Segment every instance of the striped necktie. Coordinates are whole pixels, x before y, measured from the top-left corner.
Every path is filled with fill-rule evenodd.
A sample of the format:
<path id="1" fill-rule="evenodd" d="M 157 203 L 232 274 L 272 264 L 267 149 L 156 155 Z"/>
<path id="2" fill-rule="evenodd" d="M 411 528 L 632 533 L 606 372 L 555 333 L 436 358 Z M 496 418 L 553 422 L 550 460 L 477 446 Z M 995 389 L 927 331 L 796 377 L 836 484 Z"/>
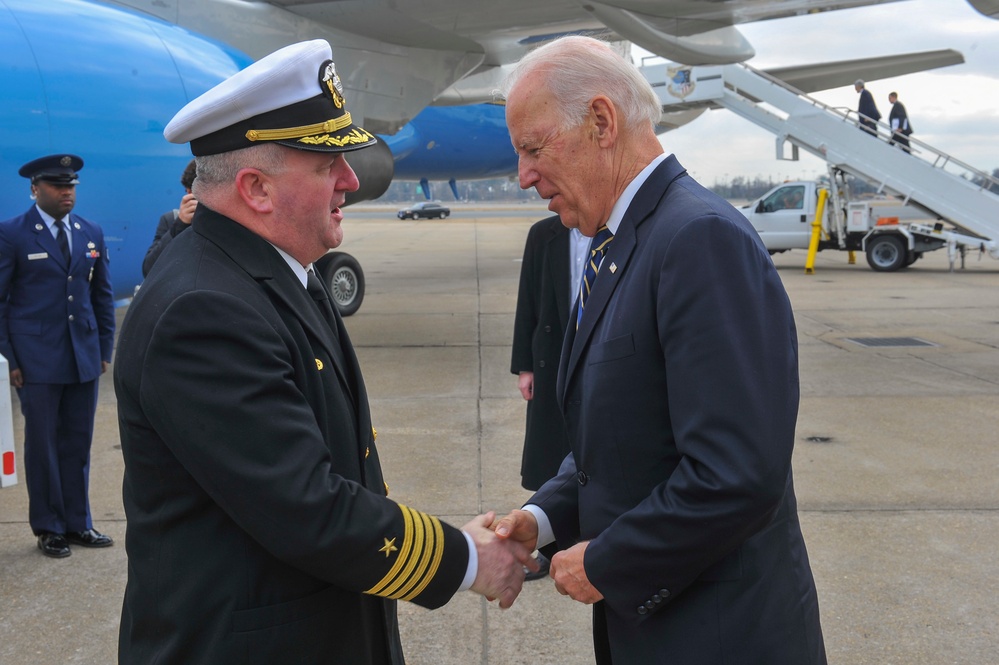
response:
<path id="1" fill-rule="evenodd" d="M 70 250 L 66 230 L 65 224 L 62 219 L 57 219 L 54 223 L 57 229 L 56 240 L 63 256 L 67 263 L 70 261 Z"/>
<path id="2" fill-rule="evenodd" d="M 598 231 L 591 242 L 589 259 L 584 267 L 579 296 L 579 306 L 577 310 L 577 329 L 581 319 L 583 310 L 587 299 L 595 281 L 601 263 L 613 238 L 613 234 L 605 224 Z"/>

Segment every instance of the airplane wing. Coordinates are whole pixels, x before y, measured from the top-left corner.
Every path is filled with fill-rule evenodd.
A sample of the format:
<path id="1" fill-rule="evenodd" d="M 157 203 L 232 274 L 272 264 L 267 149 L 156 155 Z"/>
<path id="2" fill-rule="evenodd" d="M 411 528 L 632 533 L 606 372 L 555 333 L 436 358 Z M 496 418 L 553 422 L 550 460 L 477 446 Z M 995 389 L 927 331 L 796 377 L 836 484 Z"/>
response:
<path id="1" fill-rule="evenodd" d="M 852 85 L 856 79 L 871 80 L 883 79 L 963 63 L 965 59 L 960 52 L 950 49 L 847 60 L 798 66 L 765 68 L 766 73 L 782 80 L 798 90 L 807 93 Z"/>
<path id="2" fill-rule="evenodd" d="M 987 17 L 999 20 L 999 0 L 968 0 L 969 4 L 973 7 L 980 13 Z"/>
<path id="3" fill-rule="evenodd" d="M 500 76 L 496 68 L 516 62 L 533 45 L 566 33 L 600 34 L 613 41 L 629 41 L 669 60 L 689 64 L 724 64 L 748 60 L 756 52 L 735 26 L 744 23 L 898 1 L 892 0 L 607 0 L 585 3 L 573 0 L 275 0 L 268 2 L 234 2 L 230 0 L 115 0 L 119 3 L 217 39 L 257 59 L 291 42 L 324 37 L 333 45 L 334 57 L 343 76 L 352 115 L 370 132 L 392 135 L 430 103 L 469 103 L 445 93 L 453 84 L 473 74 L 486 73 L 490 79 Z"/>

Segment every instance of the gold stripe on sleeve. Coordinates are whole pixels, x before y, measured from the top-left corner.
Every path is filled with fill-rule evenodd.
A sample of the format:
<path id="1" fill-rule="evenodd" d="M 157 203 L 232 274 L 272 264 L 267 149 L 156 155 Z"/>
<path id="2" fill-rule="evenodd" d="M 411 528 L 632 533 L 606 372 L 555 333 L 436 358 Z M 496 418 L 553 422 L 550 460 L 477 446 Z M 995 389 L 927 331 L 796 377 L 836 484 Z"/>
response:
<path id="1" fill-rule="evenodd" d="M 385 588 L 394 580 L 408 560 L 410 551 L 413 545 L 413 518 L 412 511 L 406 506 L 399 504 L 404 520 L 404 535 L 396 561 L 392 567 L 384 577 L 365 593 L 372 595 L 386 596 Z"/>

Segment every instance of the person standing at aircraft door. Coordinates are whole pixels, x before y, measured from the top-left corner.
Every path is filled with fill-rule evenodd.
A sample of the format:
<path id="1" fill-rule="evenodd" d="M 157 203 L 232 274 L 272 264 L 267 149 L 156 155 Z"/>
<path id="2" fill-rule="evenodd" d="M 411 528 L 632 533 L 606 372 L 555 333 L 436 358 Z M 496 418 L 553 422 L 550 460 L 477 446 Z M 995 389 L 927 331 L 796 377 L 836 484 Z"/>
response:
<path id="1" fill-rule="evenodd" d="M 11 385 L 16 389 L 24 419 L 24 463 L 29 502 L 29 522 L 42 554 L 55 558 L 71 556 L 70 545 L 99 548 L 112 546 L 114 540 L 93 528 L 88 492 L 90 455 L 98 393 L 98 377 L 106 372 L 112 358 L 115 316 L 107 250 L 101 227 L 71 212 L 76 203 L 76 187 L 83 160 L 76 155 L 62 154 L 38 158 L 22 166 L 18 174 L 29 179 L 36 204 L 21 216 L 0 222 L 0 351 L 8 361 Z"/>
<path id="2" fill-rule="evenodd" d="M 874 135 L 877 135 L 877 122 L 882 117 L 878 110 L 872 94 L 865 88 L 865 84 L 863 80 L 859 79 L 855 83 L 855 91 L 859 93 L 859 100 L 858 109 L 860 129 Z"/>
<path id="3" fill-rule="evenodd" d="M 518 159 L 521 188 L 534 187 L 564 223 L 595 239 L 576 310 L 570 318 L 558 374 L 557 397 L 567 424 L 571 450 L 556 477 L 546 482 L 524 507 L 496 521 L 496 532 L 551 555 L 551 575 L 558 591 L 593 607 L 594 651 L 599 664 L 631 665 L 637 663 L 816 665 L 826 664 L 816 591 L 797 514 L 791 466 L 799 392 L 796 330 L 788 296 L 759 235 L 738 210 L 693 180 L 674 157 L 665 155 L 654 129 L 662 116 L 658 97 L 638 69 L 601 41 L 575 36 L 555 40 L 525 55 L 504 84 L 507 122 Z"/>
<path id="4" fill-rule="evenodd" d="M 193 190 L 199 201 L 190 229 L 173 240 L 162 268 L 155 266 L 131 303 L 119 336 L 115 381 L 124 470 L 123 486 L 128 572 L 119 633 L 119 662 L 123 665 L 247 665 L 279 663 L 401 665 L 404 661 L 396 613 L 397 599 L 434 609 L 468 587 L 509 608 L 522 588 L 525 566 L 536 568 L 527 549 L 490 532 L 491 514 L 477 516 L 460 529 L 388 498 L 363 378 L 347 330 L 322 281 L 310 272 L 313 262 L 341 243 L 344 197 L 360 187 L 344 153 L 374 145 L 375 136 L 353 123 L 327 41 L 315 40 L 290 45 L 257 61 L 184 106 L 163 130 L 167 141 L 189 144 L 198 164 Z"/>
<path id="5" fill-rule="evenodd" d="M 515 317 L 511 364 L 511 373 L 518 375 L 518 389 L 527 402 L 524 446 L 521 466 L 522 488 L 535 491 L 557 474 L 560 464 L 569 451 L 568 436 L 562 414 L 558 407 L 555 390 L 559 359 L 569 315 L 575 301 L 590 241 L 576 229 L 569 229 L 562 224 L 557 215 L 535 223 L 529 231 L 524 251 Z M 538 553 L 539 572 L 526 574 L 529 581 L 547 576 L 549 561 L 543 554 Z"/>
<path id="6" fill-rule="evenodd" d="M 152 243 L 148 249 L 142 264 L 142 272 L 144 279 L 162 252 L 177 235 L 190 227 L 194 212 L 197 206 L 197 201 L 192 192 L 193 183 L 196 176 L 196 160 L 191 160 L 183 172 L 180 181 L 186 192 L 180 202 L 180 206 L 162 215 L 158 223 Z"/>
<path id="7" fill-rule="evenodd" d="M 888 98 L 892 106 L 889 116 L 889 122 L 891 127 L 892 133 L 889 143 L 899 145 L 907 153 L 911 152 L 909 137 L 912 131 L 904 105 L 898 100 L 898 96 L 896 92 L 890 92 Z"/>

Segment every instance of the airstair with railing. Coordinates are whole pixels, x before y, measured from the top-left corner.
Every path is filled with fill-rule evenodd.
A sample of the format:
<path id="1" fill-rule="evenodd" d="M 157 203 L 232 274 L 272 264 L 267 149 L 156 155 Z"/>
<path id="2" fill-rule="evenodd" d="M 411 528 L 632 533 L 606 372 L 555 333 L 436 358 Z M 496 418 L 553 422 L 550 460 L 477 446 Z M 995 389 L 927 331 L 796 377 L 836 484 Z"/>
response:
<path id="1" fill-rule="evenodd" d="M 858 177 L 878 187 L 879 191 L 900 197 L 903 201 L 980 238 L 999 241 L 999 180 L 921 141 L 910 136 L 910 152 L 890 143 L 891 129 L 884 123 L 877 123 L 876 134 L 862 130 L 857 112 L 829 106 L 797 90 L 778 79 L 744 64 L 688 67 L 665 64 L 641 67 L 662 101 L 664 114 L 709 106 L 725 108 L 775 134 L 778 159 L 796 159 L 801 149 L 827 161 L 832 168 Z"/>

